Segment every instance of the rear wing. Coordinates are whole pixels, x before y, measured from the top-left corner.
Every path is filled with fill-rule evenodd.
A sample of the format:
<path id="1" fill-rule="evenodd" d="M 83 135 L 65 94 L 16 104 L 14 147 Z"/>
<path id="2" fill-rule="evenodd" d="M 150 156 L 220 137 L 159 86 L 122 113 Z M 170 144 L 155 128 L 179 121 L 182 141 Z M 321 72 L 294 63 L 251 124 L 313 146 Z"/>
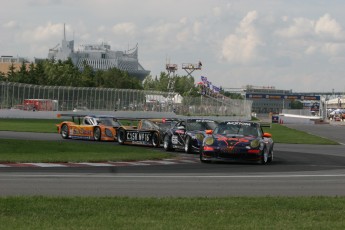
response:
<path id="1" fill-rule="evenodd" d="M 114 116 L 106 115 L 100 115 L 84 114 L 75 114 L 71 113 L 73 114 L 57 114 L 57 118 L 65 117 L 69 117 L 71 118 L 73 122 L 78 123 L 79 125 L 83 122 L 81 122 L 84 117 L 88 116 L 100 118 L 111 118 L 115 120 L 115 121 L 119 121 L 121 119 L 119 118 Z M 124 117 L 123 119 L 125 119 Z"/>

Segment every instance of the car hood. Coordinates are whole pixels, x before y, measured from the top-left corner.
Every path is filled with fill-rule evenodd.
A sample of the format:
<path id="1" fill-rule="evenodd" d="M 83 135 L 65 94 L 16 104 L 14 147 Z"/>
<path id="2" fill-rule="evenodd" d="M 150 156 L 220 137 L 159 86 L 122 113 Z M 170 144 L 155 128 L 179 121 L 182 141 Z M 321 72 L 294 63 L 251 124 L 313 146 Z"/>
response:
<path id="1" fill-rule="evenodd" d="M 224 135 L 218 134 L 213 135 L 213 137 L 218 140 L 230 141 L 235 142 L 246 142 L 250 143 L 253 139 L 254 140 L 258 138 L 254 136 L 248 136 L 228 134 Z"/>

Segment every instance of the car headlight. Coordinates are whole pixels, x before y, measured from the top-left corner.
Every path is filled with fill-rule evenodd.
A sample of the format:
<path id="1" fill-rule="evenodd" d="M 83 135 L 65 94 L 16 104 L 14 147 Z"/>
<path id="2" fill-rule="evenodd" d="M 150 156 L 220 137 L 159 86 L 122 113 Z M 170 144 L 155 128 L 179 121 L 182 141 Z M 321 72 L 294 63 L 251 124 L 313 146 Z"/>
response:
<path id="1" fill-rule="evenodd" d="M 212 145 L 214 142 L 214 138 L 212 137 L 207 137 L 207 139 L 206 137 L 204 141 L 205 145 Z"/>
<path id="2" fill-rule="evenodd" d="M 201 134 L 200 133 L 196 134 L 195 138 L 196 136 L 196 140 L 197 139 L 202 142 L 204 138 L 205 137 Z"/>
<path id="3" fill-rule="evenodd" d="M 251 140 L 250 147 L 253 148 L 258 148 L 260 145 L 260 141 L 258 140 L 253 140 L 252 142 Z"/>

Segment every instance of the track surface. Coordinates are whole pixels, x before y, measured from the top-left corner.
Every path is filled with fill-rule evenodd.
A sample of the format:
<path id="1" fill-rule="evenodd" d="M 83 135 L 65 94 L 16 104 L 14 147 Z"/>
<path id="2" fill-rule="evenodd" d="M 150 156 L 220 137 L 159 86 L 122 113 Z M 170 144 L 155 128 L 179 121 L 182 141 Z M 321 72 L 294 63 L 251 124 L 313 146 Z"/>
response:
<path id="1" fill-rule="evenodd" d="M 162 163 L 125 166 L 104 166 L 62 167 L 0 167 L 0 195 L 51 195 L 68 196 L 72 195 L 85 196 L 124 196 L 155 197 L 172 196 L 176 197 L 215 196 L 267 196 L 271 195 L 288 196 L 316 196 L 320 195 L 333 196 L 345 196 L 345 145 L 332 146 L 276 144 L 274 163 L 267 165 L 232 163 L 202 164 L 197 159 L 197 155 L 188 155 L 176 153 L 177 157 L 183 157 L 184 161 L 167 164 Z M 321 136 L 333 139 L 341 143 L 345 143 L 345 126 L 319 125 L 298 125 L 296 128 Z M 0 132 L 0 138 L 55 140 L 61 140 L 57 134 L 33 134 L 9 132 Z"/>

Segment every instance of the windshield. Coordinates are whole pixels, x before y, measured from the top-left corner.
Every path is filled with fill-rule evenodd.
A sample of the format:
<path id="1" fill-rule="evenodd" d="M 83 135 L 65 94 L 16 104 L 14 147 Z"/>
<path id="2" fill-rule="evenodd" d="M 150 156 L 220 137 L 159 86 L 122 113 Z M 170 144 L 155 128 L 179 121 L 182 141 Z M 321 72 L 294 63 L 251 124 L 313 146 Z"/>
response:
<path id="1" fill-rule="evenodd" d="M 106 126 L 109 126 L 116 127 L 120 126 L 120 123 L 114 118 L 98 118 L 98 121 L 102 124 Z"/>
<path id="2" fill-rule="evenodd" d="M 257 124 L 253 123 L 245 122 L 223 122 L 219 124 L 219 125 L 214 131 L 215 134 L 228 135 L 234 135 L 253 136 L 259 136 L 260 134 L 260 132 Z"/>
<path id="3" fill-rule="evenodd" d="M 215 129 L 217 125 L 216 122 L 209 120 L 191 120 L 187 122 L 187 126 L 186 129 L 190 131 L 205 130 L 211 130 Z"/>

